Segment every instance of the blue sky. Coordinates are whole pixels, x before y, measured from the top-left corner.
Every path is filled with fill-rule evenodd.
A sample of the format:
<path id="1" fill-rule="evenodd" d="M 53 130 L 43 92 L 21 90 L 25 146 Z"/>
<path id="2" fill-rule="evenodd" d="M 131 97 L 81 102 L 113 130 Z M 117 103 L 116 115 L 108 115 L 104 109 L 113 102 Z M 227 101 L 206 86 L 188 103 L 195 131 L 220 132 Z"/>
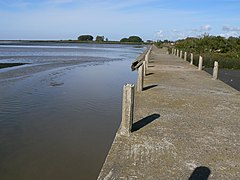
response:
<path id="1" fill-rule="evenodd" d="M 118 40 L 123 37 L 127 37 L 131 35 L 137 35 L 141 37 L 145 40 L 150 39 L 152 40 L 165 39 L 175 40 L 189 36 L 199 36 L 205 33 L 212 35 L 219 35 L 227 37 L 232 36 L 240 36 L 240 0 L 147 0 L 56 0 L 0 0 L 0 39 L 76 39 L 80 34 L 103 35 L 110 40 Z"/>

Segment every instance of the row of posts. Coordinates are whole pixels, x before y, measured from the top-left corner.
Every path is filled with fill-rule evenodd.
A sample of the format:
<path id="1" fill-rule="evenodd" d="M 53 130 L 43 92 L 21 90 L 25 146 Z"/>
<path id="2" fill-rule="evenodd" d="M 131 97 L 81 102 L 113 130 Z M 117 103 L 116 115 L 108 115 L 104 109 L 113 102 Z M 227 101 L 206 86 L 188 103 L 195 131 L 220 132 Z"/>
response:
<path id="1" fill-rule="evenodd" d="M 172 54 L 173 54 L 178 57 L 183 58 L 186 62 L 187 60 L 187 52 L 184 52 L 184 58 L 183 55 L 183 51 L 181 50 L 177 50 L 179 49 L 172 48 Z M 214 80 L 218 79 L 218 63 L 216 60 L 214 63 L 213 74 L 213 78 Z M 203 57 L 201 56 L 199 56 L 198 69 L 198 70 L 202 70 L 203 64 Z M 190 64 L 193 65 L 193 60 L 194 56 L 193 53 L 190 53 Z"/>
<path id="2" fill-rule="evenodd" d="M 123 93 L 122 112 L 122 120 L 120 128 L 120 131 L 119 131 L 121 135 L 129 136 L 132 131 L 133 118 L 134 100 L 135 87 L 134 84 L 125 84 L 123 88 Z M 151 50 L 152 47 L 150 47 L 143 59 L 142 62 L 142 63 L 138 68 L 138 74 L 137 87 L 137 91 L 140 92 L 143 90 L 143 84 L 145 75 L 146 77 L 147 71 L 147 67 L 148 67 Z"/>

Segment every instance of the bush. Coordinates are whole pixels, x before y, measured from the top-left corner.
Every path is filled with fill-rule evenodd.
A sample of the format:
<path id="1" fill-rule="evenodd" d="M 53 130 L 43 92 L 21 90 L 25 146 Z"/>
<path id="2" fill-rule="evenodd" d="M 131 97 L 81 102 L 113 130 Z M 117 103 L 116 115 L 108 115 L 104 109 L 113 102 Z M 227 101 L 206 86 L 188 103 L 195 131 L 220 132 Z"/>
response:
<path id="1" fill-rule="evenodd" d="M 82 35 L 78 37 L 78 40 L 81 41 L 93 41 L 93 36 L 89 35 Z"/>

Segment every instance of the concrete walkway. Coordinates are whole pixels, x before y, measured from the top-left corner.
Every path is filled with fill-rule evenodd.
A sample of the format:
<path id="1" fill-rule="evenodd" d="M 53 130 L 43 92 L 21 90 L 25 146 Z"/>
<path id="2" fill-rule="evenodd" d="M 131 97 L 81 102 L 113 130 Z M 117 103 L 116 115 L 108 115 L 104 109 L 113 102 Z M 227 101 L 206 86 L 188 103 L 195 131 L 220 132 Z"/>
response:
<path id="1" fill-rule="evenodd" d="M 136 93 L 133 132 L 129 137 L 117 134 L 107 158 L 98 179 L 142 179 L 146 180 L 167 179 L 195 179 L 200 176 L 203 179 L 240 179 L 240 92 L 218 80 L 212 80 L 212 76 L 205 72 L 197 70 L 197 67 L 191 65 L 182 59 L 178 58 L 173 55 L 168 55 L 164 50 L 153 47 L 150 57 L 150 61 L 147 75 L 144 81 L 144 92 Z"/>

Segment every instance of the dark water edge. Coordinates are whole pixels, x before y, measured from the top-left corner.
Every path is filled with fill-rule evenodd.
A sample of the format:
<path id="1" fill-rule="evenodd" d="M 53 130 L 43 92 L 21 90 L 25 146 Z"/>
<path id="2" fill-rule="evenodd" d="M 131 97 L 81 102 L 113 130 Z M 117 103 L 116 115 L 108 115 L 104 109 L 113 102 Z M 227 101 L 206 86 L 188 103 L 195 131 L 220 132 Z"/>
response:
<path id="1" fill-rule="evenodd" d="M 219 80 L 220 80 L 237 90 L 240 91 L 240 70 L 224 69 L 219 69 Z M 205 68 L 204 70 L 210 74 L 212 75 L 213 73 L 213 69 L 211 68 Z"/>
<path id="2" fill-rule="evenodd" d="M 0 63 L 0 69 L 3 68 L 5 68 L 17 66 L 25 65 L 27 63 Z"/>

